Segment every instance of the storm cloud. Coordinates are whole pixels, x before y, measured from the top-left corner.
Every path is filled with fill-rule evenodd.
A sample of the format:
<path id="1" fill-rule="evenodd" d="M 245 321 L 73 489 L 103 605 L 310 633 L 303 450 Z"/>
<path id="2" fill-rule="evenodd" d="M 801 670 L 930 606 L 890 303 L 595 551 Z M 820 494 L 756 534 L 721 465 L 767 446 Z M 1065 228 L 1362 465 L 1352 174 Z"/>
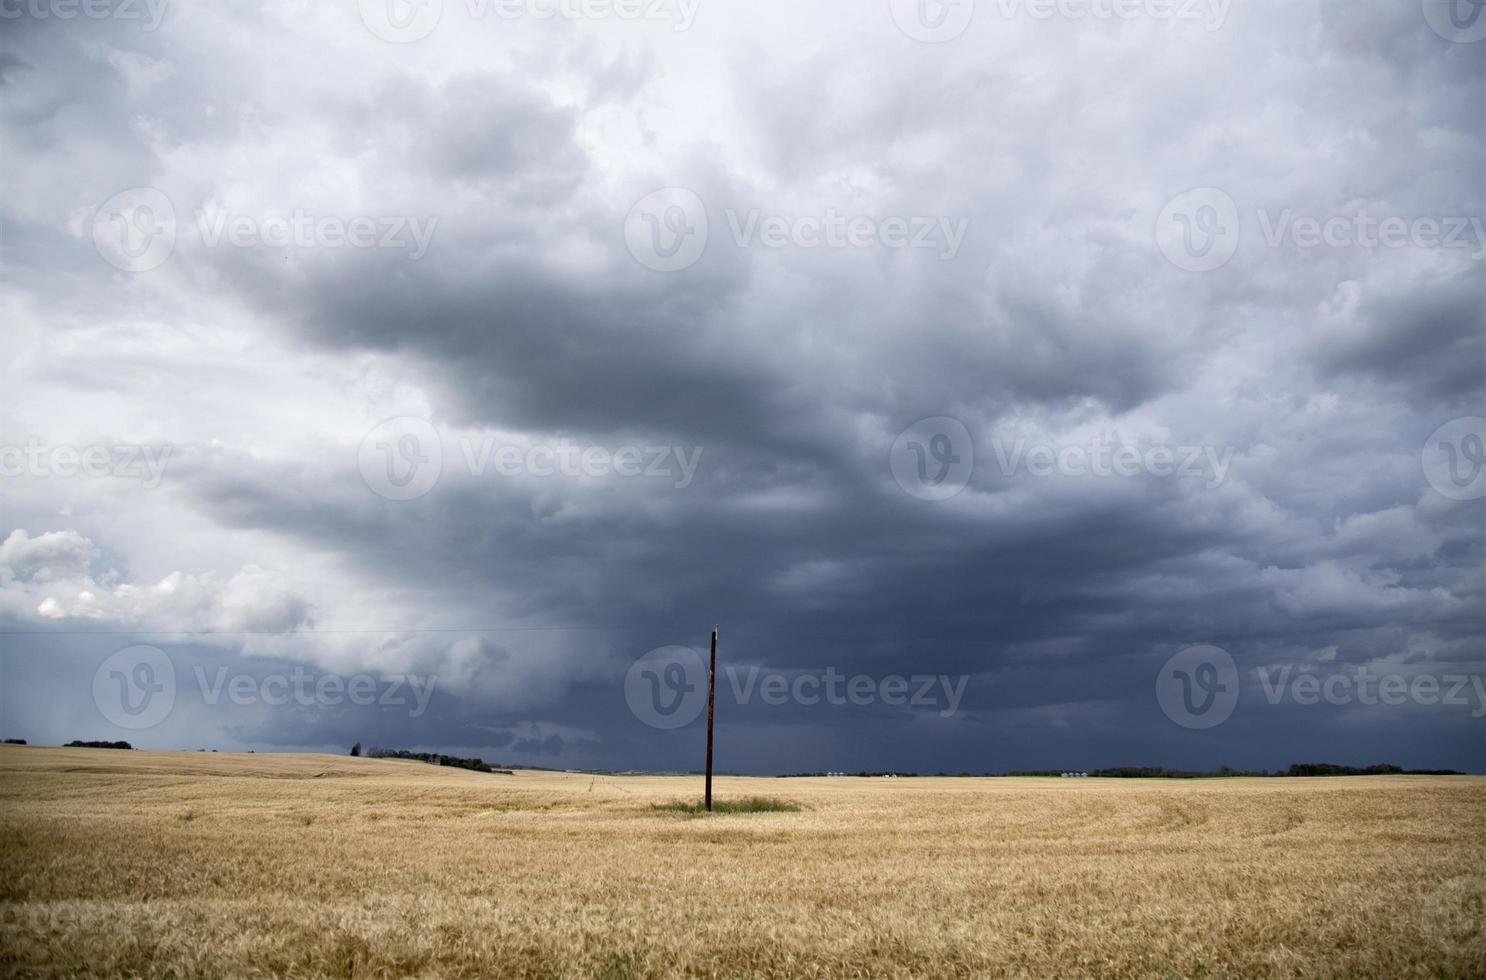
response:
<path id="1" fill-rule="evenodd" d="M 4 154 L 0 734 L 40 741 L 125 737 L 149 747 L 344 751 L 354 742 L 560 767 L 696 769 L 699 724 L 656 725 L 643 698 L 688 697 L 692 674 L 635 669 L 648 650 L 703 646 L 720 622 L 724 667 L 781 679 L 786 696 L 719 683 L 719 766 L 734 771 L 1279 766 L 1302 760 L 1486 768 L 1486 706 L 1418 692 L 1386 700 L 1357 693 L 1357 674 L 1479 678 L 1486 669 L 1486 259 L 1482 237 L 1486 46 L 1435 2 L 968 4 L 877 3 L 858 10 L 795 4 L 202 3 L 175 1 L 64 17 L 65 3 L 8 7 L 0 57 Z M 1235 663 L 1236 704 L 1221 725 L 1174 716 L 1159 694 L 1170 658 L 1192 646 L 1220 647 Z M 108 658 L 140 645 L 162 651 L 174 676 L 173 710 L 146 727 L 98 702 L 158 678 Z M 1284 667 L 1354 685 L 1312 705 L 1264 687 Z M 952 712 L 896 690 L 914 675 L 964 681 Z M 426 708 L 381 702 L 389 677 L 433 682 Z M 865 678 L 855 696 L 809 698 L 827 675 Z M 238 700 L 200 690 L 221 672 L 244 679 Z M 315 695 L 279 697 L 276 679 L 299 672 Z M 370 702 L 341 690 L 355 676 L 378 686 Z"/>

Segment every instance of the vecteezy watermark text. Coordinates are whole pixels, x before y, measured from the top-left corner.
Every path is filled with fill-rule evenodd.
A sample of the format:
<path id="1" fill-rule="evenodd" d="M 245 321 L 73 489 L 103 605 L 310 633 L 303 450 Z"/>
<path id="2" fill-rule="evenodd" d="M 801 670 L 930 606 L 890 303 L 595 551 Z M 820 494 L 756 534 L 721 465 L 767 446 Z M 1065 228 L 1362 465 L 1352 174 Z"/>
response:
<path id="1" fill-rule="evenodd" d="M 0 20 L 17 20 L 21 18 L 67 20 L 82 18 L 92 20 L 114 19 L 124 21 L 142 21 L 142 30 L 153 31 L 159 27 L 170 0 L 0 0 Z"/>
<path id="2" fill-rule="evenodd" d="M 941 261 L 953 260 L 963 244 L 970 220 L 939 215 L 848 215 L 830 207 L 820 214 L 765 213 L 761 208 L 744 209 L 728 208 L 723 214 L 735 248 L 763 247 L 770 249 L 882 249 L 928 251 Z M 699 195 L 687 188 L 669 187 L 652 192 L 636 202 L 626 215 L 623 229 L 625 244 L 635 260 L 653 271 L 674 272 L 691 267 L 704 255 L 709 239 L 710 225 L 708 209 Z"/>
<path id="3" fill-rule="evenodd" d="M 437 216 L 381 215 L 360 215 L 347 218 L 336 215 L 318 215 L 298 207 L 286 215 L 263 216 L 235 214 L 219 208 L 197 210 L 197 225 L 202 245 L 213 248 L 224 243 L 238 248 L 265 247 L 388 249 L 407 252 L 410 260 L 417 261 L 426 254 L 438 223 Z"/>
<path id="4" fill-rule="evenodd" d="M 174 450 L 169 444 L 155 446 L 118 444 L 66 445 L 47 445 L 32 435 L 24 445 L 0 445 L 0 477 L 20 476 L 73 478 L 77 477 L 131 479 L 141 480 L 145 489 L 154 489 L 161 484 L 167 464 Z"/>
<path id="5" fill-rule="evenodd" d="M 694 21 L 702 0 L 464 0 L 465 9 L 472 19 L 483 19 L 490 15 L 503 20 L 532 19 L 645 21 L 669 23 L 679 32 L 688 30 Z"/>
<path id="6" fill-rule="evenodd" d="M 612 475 L 626 477 L 669 477 L 676 489 L 684 489 L 692 484 L 703 453 L 702 447 L 624 445 L 616 449 L 595 445 L 582 445 L 566 440 L 523 445 L 503 443 L 488 435 L 477 440 L 463 436 L 458 440 L 469 475 L 479 477 L 493 471 L 496 475 L 512 477 L 523 475 L 538 477 L 598 478 Z"/>
<path id="7" fill-rule="evenodd" d="M 408 708 L 408 718 L 419 718 L 426 712 L 438 681 L 436 675 L 358 673 L 350 675 L 312 672 L 301 666 L 260 676 L 220 666 L 210 672 L 201 665 L 194 665 L 190 674 L 203 706 L 218 707 L 224 702 L 241 707 L 260 704 L 272 707 L 336 707 L 344 705 Z M 121 729 L 138 730 L 153 728 L 167 719 L 177 704 L 182 686 L 172 659 L 158 647 L 139 645 L 119 650 L 103 661 L 93 674 L 92 697 L 101 716 Z"/>
<path id="8" fill-rule="evenodd" d="M 244 706 L 260 703 L 271 706 L 297 705 L 302 707 L 351 705 L 393 707 L 409 706 L 408 718 L 419 718 L 426 711 L 437 681 L 434 675 L 395 674 L 375 675 L 362 673 L 345 676 L 337 674 L 314 674 L 298 666 L 287 673 L 270 673 L 260 678 L 246 673 L 230 673 L 227 667 L 220 666 L 210 674 L 201 665 L 195 665 L 191 671 L 204 704 L 216 707 L 224 698 L 233 705 Z"/>
<path id="9" fill-rule="evenodd" d="M 1019 438 L 1010 442 L 999 437 L 992 440 L 993 450 L 1003 476 L 1015 476 L 1023 470 L 1035 477 L 1133 477 L 1141 475 L 1203 479 L 1207 488 L 1216 488 L 1224 483 L 1235 452 L 1232 447 L 1151 445 L 1143 447 L 1115 442 L 1107 437 L 1082 444 L 1055 444 Z"/>
<path id="10" fill-rule="evenodd" d="M 1110 433 L 1080 442 L 1034 441 L 1026 437 L 992 437 L 991 446 L 1000 473 L 1007 478 L 1026 474 L 1039 478 L 1170 477 L 1201 480 L 1210 490 L 1224 484 L 1236 452 L 1235 448 L 1204 445 L 1129 444 Z M 975 468 L 976 448 L 968 428 L 956 418 L 938 416 L 916 422 L 897 436 L 889 452 L 889 468 L 897 484 L 908 494 L 925 500 L 943 500 L 958 495 L 968 484 Z"/>
<path id="11" fill-rule="evenodd" d="M 340 249 L 378 249 L 404 252 L 412 262 L 422 259 L 428 252 L 439 221 L 436 216 L 385 214 L 342 215 L 297 208 L 281 214 L 243 214 L 211 203 L 195 210 L 196 239 L 203 248 Z M 173 200 L 155 187 L 135 187 L 117 193 L 97 207 L 91 222 L 91 238 L 101 258 L 124 272 L 143 273 L 162 266 L 176 250 L 182 232 Z"/>
<path id="12" fill-rule="evenodd" d="M 731 695 L 733 704 L 744 706 L 756 699 L 771 708 L 788 704 L 810 707 L 821 705 L 862 707 L 876 705 L 932 710 L 946 719 L 957 712 L 969 681 L 968 675 L 923 674 L 875 676 L 863 673 L 847 674 L 831 666 L 822 671 L 769 671 L 757 666 L 724 666 L 719 691 Z M 676 729 L 697 720 L 707 701 L 707 668 L 699 652 L 689 647 L 669 646 L 650 651 L 632 664 L 625 677 L 624 696 L 635 718 L 657 729 Z"/>
<path id="13" fill-rule="evenodd" d="M 1099 21 L 1128 21 L 1143 20 L 1166 22 L 1199 23 L 1210 33 L 1224 27 L 1233 0 L 978 0 L 889 0 L 891 16 L 898 29 L 908 37 L 924 43 L 942 43 L 954 40 L 968 29 L 978 12 L 1008 20 L 1024 17 L 1034 20 Z"/>
<path id="14" fill-rule="evenodd" d="M 489 476 L 580 479 L 616 477 L 670 480 L 673 489 L 687 489 L 695 478 L 703 456 L 704 448 L 667 445 L 624 445 L 617 447 L 583 445 L 567 439 L 516 443 L 503 441 L 492 434 L 457 436 L 457 454 L 446 454 L 442 436 L 426 418 L 402 417 L 385 421 L 368 432 L 360 444 L 357 461 L 363 481 L 375 494 L 391 500 L 411 500 L 431 492 L 446 469 L 446 458 L 462 465 L 466 474 L 477 479 Z"/>
<path id="15" fill-rule="evenodd" d="M 1275 707 L 1287 702 L 1296 706 L 1333 705 L 1454 707 L 1471 708 L 1470 718 L 1486 717 L 1486 676 L 1480 673 L 1380 672 L 1367 665 L 1331 664 L 1309 665 L 1297 670 L 1294 665 L 1260 667 L 1253 671 L 1267 704 Z M 1240 674 L 1233 657 L 1220 647 L 1204 645 L 1186 648 L 1168 659 L 1156 676 L 1156 698 L 1163 712 L 1175 723 L 1189 729 L 1209 729 L 1227 721 L 1239 703 Z"/>
<path id="16" fill-rule="evenodd" d="M 756 208 L 743 212 L 728 208 L 726 215 L 734 244 L 740 248 L 756 244 L 769 248 L 874 248 L 931 250 L 940 261 L 954 259 L 962 245 L 969 223 L 969 218 L 952 219 L 944 216 L 893 216 L 882 218 L 860 215 L 846 216 L 829 207 L 823 215 L 790 216 L 764 213 Z"/>
<path id="17" fill-rule="evenodd" d="M 1399 706 L 1404 705 L 1472 707 L 1471 718 L 1486 717 L 1486 675 L 1459 673 L 1378 673 L 1365 665 L 1332 668 L 1324 674 L 1309 670 L 1297 672 L 1291 664 L 1276 669 L 1261 666 L 1256 672 L 1266 699 L 1270 705 L 1277 706 L 1287 701 L 1299 706 L 1330 705 Z"/>
<path id="18" fill-rule="evenodd" d="M 1486 221 L 1481 216 L 1453 215 L 1410 217 L 1377 214 L 1364 207 L 1329 213 L 1298 212 L 1291 208 L 1255 208 L 1253 215 L 1263 245 L 1275 250 L 1286 246 L 1304 251 L 1323 249 L 1444 249 L 1469 250 L 1469 257 L 1476 262 L 1486 258 Z M 1157 218 L 1155 236 L 1159 250 L 1173 264 L 1187 271 L 1208 272 L 1226 265 L 1236 254 L 1243 238 L 1244 219 L 1234 198 L 1221 188 L 1201 187 L 1182 192 L 1166 204 Z"/>
<path id="19" fill-rule="evenodd" d="M 1277 248 L 1287 243 L 1299 249 L 1332 248 L 1421 248 L 1472 249 L 1471 258 L 1475 260 L 1486 258 L 1486 222 L 1479 216 L 1448 216 L 1407 219 L 1397 216 L 1380 217 L 1362 209 L 1345 214 L 1299 214 L 1292 209 L 1258 209 L 1257 216 L 1263 239 L 1270 248 Z"/>
<path id="20" fill-rule="evenodd" d="M 461 8 L 467 21 L 479 22 L 491 19 L 510 21 L 521 19 L 544 21 L 553 19 L 634 22 L 638 21 L 668 23 L 678 32 L 687 31 L 694 22 L 701 0 L 465 0 L 461 5 L 449 0 L 448 6 L 453 9 Z M 445 14 L 445 0 L 358 0 L 358 8 L 365 27 L 378 38 L 392 43 L 413 43 L 426 37 L 438 27 Z"/>
<path id="21" fill-rule="evenodd" d="M 755 691 L 763 704 L 778 706 L 791 703 L 806 706 L 821 704 L 867 706 L 875 704 L 935 709 L 941 717 L 950 717 L 957 711 L 969 680 L 968 675 L 920 674 L 907 675 L 891 674 L 879 677 L 866 674 L 846 675 L 829 666 L 822 673 L 802 672 L 789 674 L 776 671 L 764 672 L 758 666 L 744 668 L 728 667 L 724 672 L 736 704 L 749 704 Z"/>
<path id="22" fill-rule="evenodd" d="M 1143 20 L 1199 23 L 1209 32 L 1220 30 L 1226 22 L 1234 0 L 995 0 L 991 5 L 1004 20 L 1024 16 L 1035 20 L 1108 21 L 1130 21 Z"/>

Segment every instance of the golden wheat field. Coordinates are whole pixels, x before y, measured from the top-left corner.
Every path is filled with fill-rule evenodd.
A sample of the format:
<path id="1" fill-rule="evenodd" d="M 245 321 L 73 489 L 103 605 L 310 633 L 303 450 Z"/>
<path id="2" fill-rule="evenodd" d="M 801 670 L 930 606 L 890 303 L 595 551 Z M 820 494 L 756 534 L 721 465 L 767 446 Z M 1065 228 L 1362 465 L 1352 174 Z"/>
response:
<path id="1" fill-rule="evenodd" d="M 312 755 L 233 755 L 0 747 L 0 967 L 6 975 L 455 977 L 1116 976 L 1486 976 L 1486 778 L 1394 777 L 1197 781 L 1013 779 L 720 779 L 719 799 L 766 795 L 800 804 L 800 811 L 697 816 L 654 807 L 700 796 L 699 778 L 548 773 L 481 774 L 411 762 Z"/>

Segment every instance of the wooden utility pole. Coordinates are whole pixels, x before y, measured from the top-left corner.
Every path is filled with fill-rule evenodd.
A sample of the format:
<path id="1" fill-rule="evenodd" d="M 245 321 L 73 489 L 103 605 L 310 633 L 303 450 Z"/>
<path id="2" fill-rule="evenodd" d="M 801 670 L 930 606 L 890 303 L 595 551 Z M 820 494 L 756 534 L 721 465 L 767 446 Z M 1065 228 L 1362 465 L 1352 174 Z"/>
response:
<path id="1" fill-rule="evenodd" d="M 712 811 L 713 740 L 716 660 L 717 654 L 718 627 L 715 625 L 711 635 L 711 648 L 709 674 L 709 686 L 707 708 L 706 772 L 705 779 L 705 808 L 708 813 Z"/>

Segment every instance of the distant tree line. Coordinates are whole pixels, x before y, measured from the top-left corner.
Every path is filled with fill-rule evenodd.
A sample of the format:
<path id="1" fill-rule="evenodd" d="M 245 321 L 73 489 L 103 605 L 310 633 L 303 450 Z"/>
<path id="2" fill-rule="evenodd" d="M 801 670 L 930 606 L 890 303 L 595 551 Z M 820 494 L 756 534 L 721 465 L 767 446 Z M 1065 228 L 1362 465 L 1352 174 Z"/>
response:
<path id="1" fill-rule="evenodd" d="M 65 744 L 63 747 L 82 747 L 87 748 L 132 750 L 133 746 L 128 741 L 87 741 L 75 740 Z"/>
<path id="2" fill-rule="evenodd" d="M 808 772 L 783 774 L 780 778 L 815 777 L 826 777 L 830 776 L 872 778 L 896 777 L 913 778 L 922 775 L 916 772 L 885 771 L 827 772 Z M 935 775 L 944 776 L 948 775 L 969 776 L 975 775 L 966 771 L 956 774 L 938 773 Z"/>
<path id="3" fill-rule="evenodd" d="M 1163 767 L 1113 767 L 1086 771 L 1089 777 L 1114 778 L 1156 778 L 1181 779 L 1236 777 L 1298 777 L 1396 775 L 1463 775 L 1460 771 L 1445 769 L 1407 769 L 1391 764 L 1378 764 L 1362 767 L 1323 763 L 1293 764 L 1284 770 L 1241 771 L 1222 765 L 1215 771 L 1189 771 Z M 987 772 L 977 775 L 988 777 L 1060 777 L 1070 770 L 1062 769 L 1014 770 L 1004 773 Z M 859 771 L 852 773 L 840 772 L 841 776 L 872 777 L 889 775 L 910 777 L 920 774 Z M 953 773 L 943 771 L 932 774 L 939 777 L 971 777 L 977 774 L 964 771 Z M 833 775 L 827 772 L 787 773 L 786 777 L 819 777 Z"/>
<path id="4" fill-rule="evenodd" d="M 1404 769 L 1398 766 L 1389 764 L 1377 764 L 1363 768 L 1323 763 L 1293 764 L 1284 775 L 1293 776 L 1387 775 L 1403 774 L 1408 775 L 1463 775 L 1459 771 L 1444 769 Z"/>
<path id="5" fill-rule="evenodd" d="M 1179 778 L 1356 776 L 1404 774 L 1409 775 L 1461 775 L 1458 771 L 1442 769 L 1407 769 L 1391 764 L 1378 764 L 1365 767 L 1350 766 L 1327 763 L 1291 764 L 1286 770 L 1267 770 L 1243 771 L 1224 766 L 1213 772 L 1187 771 L 1163 767 L 1117 767 L 1089 770 L 1089 777 L 1116 778 Z M 1058 776 L 1062 772 L 1058 770 L 1014 771 L 1008 774 L 1012 776 Z"/>
<path id="6" fill-rule="evenodd" d="M 478 758 L 463 758 L 437 753 L 423 753 L 374 747 L 365 752 L 366 756 L 372 758 L 396 758 L 423 762 L 429 764 L 460 768 L 481 772 L 510 774 L 510 770 L 497 769 Z"/>

